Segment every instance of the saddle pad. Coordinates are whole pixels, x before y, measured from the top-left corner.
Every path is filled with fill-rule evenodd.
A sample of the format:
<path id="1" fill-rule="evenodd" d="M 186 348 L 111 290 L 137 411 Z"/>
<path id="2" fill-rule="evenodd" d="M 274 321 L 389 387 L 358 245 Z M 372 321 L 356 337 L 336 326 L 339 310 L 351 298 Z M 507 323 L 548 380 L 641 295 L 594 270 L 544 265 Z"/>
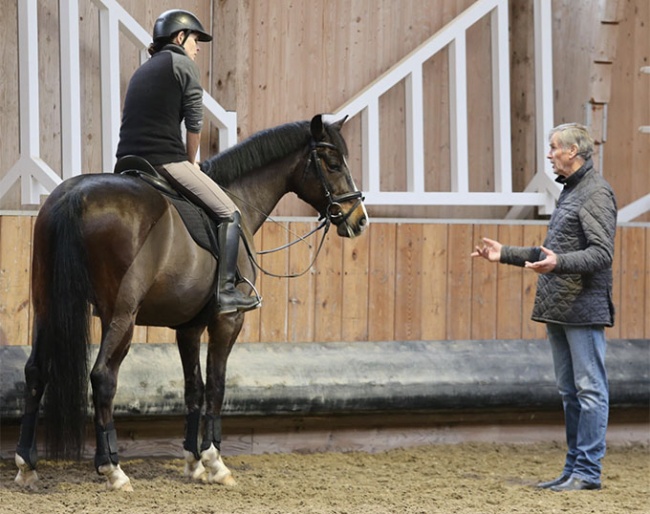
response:
<path id="1" fill-rule="evenodd" d="M 217 246 L 216 227 L 216 223 L 206 214 L 204 210 L 184 199 L 171 196 L 161 191 L 161 193 L 171 201 L 179 214 L 192 238 L 198 245 L 212 253 L 216 259 L 218 250 Z"/>
<path id="2" fill-rule="evenodd" d="M 119 174 L 140 179 L 170 200 L 179 214 L 186 228 L 195 242 L 203 248 L 209 251 L 218 259 L 218 240 L 216 236 L 216 232 L 217 224 L 207 215 L 203 209 L 188 200 L 172 187 L 165 178 L 159 175 L 152 167 L 150 172 L 142 169 L 131 169 L 121 170 Z"/>

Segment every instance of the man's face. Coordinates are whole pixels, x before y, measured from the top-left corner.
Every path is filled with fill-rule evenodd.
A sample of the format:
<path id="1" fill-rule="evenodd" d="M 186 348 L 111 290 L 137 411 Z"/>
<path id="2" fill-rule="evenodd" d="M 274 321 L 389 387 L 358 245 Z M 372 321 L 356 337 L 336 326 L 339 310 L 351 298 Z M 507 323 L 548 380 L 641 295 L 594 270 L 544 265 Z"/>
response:
<path id="1" fill-rule="evenodd" d="M 552 164 L 554 173 L 562 176 L 567 177 L 575 171 L 573 166 L 575 159 L 575 150 L 573 147 L 563 148 L 558 140 L 559 136 L 557 132 L 551 136 L 549 151 L 547 157 Z"/>

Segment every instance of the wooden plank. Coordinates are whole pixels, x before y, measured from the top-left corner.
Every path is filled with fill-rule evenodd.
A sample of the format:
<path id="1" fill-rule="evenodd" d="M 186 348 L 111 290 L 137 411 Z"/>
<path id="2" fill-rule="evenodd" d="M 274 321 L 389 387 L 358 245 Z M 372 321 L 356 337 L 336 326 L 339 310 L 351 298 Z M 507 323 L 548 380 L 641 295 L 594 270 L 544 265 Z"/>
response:
<path id="1" fill-rule="evenodd" d="M 626 0 L 600 0 L 600 17 L 601 21 L 609 23 L 615 23 L 621 21 L 625 14 L 625 8 Z"/>
<path id="2" fill-rule="evenodd" d="M 341 329 L 343 284 L 342 277 L 343 272 L 342 239 L 331 232 L 328 235 L 320 255 L 315 265 L 316 274 L 315 307 L 314 340 L 318 342 L 341 341 Z"/>
<path id="3" fill-rule="evenodd" d="M 497 319 L 497 274 L 498 264 L 490 263 L 483 259 L 472 259 L 471 296 L 471 339 L 492 339 L 496 338 L 497 329 L 496 325 Z M 496 240 L 498 236 L 498 225 L 473 225 L 473 245 L 469 251 L 474 251 L 474 246 L 482 244 L 481 238 L 485 237 Z"/>
<path id="4" fill-rule="evenodd" d="M 447 324 L 447 339 L 456 340 L 471 339 L 471 313 L 472 301 L 471 297 L 472 261 L 470 254 L 474 246 L 474 237 L 472 225 L 462 224 L 453 224 L 449 226 L 448 287 L 447 297 L 448 301 Z"/>
<path id="5" fill-rule="evenodd" d="M 545 135 L 537 135 L 534 129 L 535 111 L 535 76 L 534 27 L 534 2 L 509 2 L 510 30 L 510 70 L 511 96 L 514 102 L 511 108 L 511 120 L 512 148 L 517 148 L 512 153 L 513 191 L 523 191 L 529 183 L 537 170 L 536 157 L 536 146 L 537 138 Z"/>
<path id="6" fill-rule="evenodd" d="M 171 329 L 164 327 L 147 327 L 147 343 L 175 343 L 175 331 Z"/>
<path id="7" fill-rule="evenodd" d="M 545 324 L 533 321 L 530 317 L 533 309 L 537 285 L 538 273 L 523 270 L 522 275 L 522 306 L 521 310 L 522 320 L 522 338 L 527 339 L 542 339 L 546 337 Z M 525 225 L 523 228 L 523 246 L 539 246 L 543 244 L 546 234 L 548 228 L 544 225 Z"/>
<path id="8" fill-rule="evenodd" d="M 650 340 L 650 227 L 646 227 L 645 232 L 646 241 L 645 256 L 645 295 L 644 299 L 645 307 L 645 313 L 643 317 L 645 321 L 644 338 Z"/>
<path id="9" fill-rule="evenodd" d="M 271 342 L 286 341 L 287 334 L 288 283 L 286 278 L 280 278 L 263 274 L 260 278 L 260 292 L 264 299 L 264 306 L 260 314 L 260 341 Z M 264 228 L 262 244 L 265 250 L 275 249 L 285 245 L 288 241 L 287 225 L 283 223 L 267 223 Z M 288 271 L 289 254 L 286 250 L 263 255 L 261 260 L 263 268 L 276 275 L 286 275 Z"/>
<path id="10" fill-rule="evenodd" d="M 392 341 L 395 333 L 396 245 L 396 223 L 371 223 L 366 236 L 369 240 L 368 324 L 368 341 Z"/>
<path id="11" fill-rule="evenodd" d="M 521 337 L 522 321 L 524 315 L 522 311 L 522 296 L 523 270 L 518 267 L 507 265 L 500 265 L 497 272 L 498 281 L 497 296 L 498 307 L 497 314 L 497 339 L 516 339 Z M 523 246 L 523 228 L 519 225 L 500 225 L 498 232 L 499 236 L 498 240 L 504 245 Z M 531 316 L 528 311 L 525 316 Z"/>
<path id="12" fill-rule="evenodd" d="M 422 260 L 422 224 L 401 223 L 397 224 L 396 252 L 396 276 L 395 299 L 395 340 L 419 340 L 421 336 L 421 299 L 422 279 L 420 267 Z"/>
<path id="13" fill-rule="evenodd" d="M 598 36 L 596 39 L 596 43 L 594 60 L 598 62 L 605 62 L 610 63 L 615 60 L 617 52 L 617 46 L 619 27 L 619 23 L 600 23 L 598 27 Z"/>
<path id="14" fill-rule="evenodd" d="M 589 79 L 590 87 L 590 101 L 597 103 L 606 103 L 610 102 L 612 82 L 612 64 L 605 62 L 594 62 L 592 65 Z"/>
<path id="15" fill-rule="evenodd" d="M 354 239 L 343 239 L 343 285 L 342 308 L 342 341 L 368 341 L 368 303 L 369 281 L 369 254 L 370 242 L 368 236 L 364 234 Z"/>
<path id="16" fill-rule="evenodd" d="M 289 296 L 288 311 L 288 342 L 313 341 L 314 331 L 314 306 L 315 272 L 313 267 L 300 277 L 288 279 Z M 302 243 L 298 243 L 292 246 L 289 251 L 289 274 L 295 274 L 303 273 L 310 265 L 315 255 L 321 236 L 321 232 Z M 294 222 L 289 224 L 291 240 L 295 240 L 298 236 L 302 236 L 315 228 L 316 222 Z"/>
<path id="17" fill-rule="evenodd" d="M 645 229 L 641 227 L 620 227 L 622 249 L 621 272 L 622 290 L 620 314 L 621 332 L 621 338 L 644 338 L 645 322 L 644 318 L 645 310 L 644 302 L 645 292 L 645 269 L 646 251 Z"/>
<path id="18" fill-rule="evenodd" d="M 33 218 L 28 216 L 0 216 L 0 345 L 23 345 L 30 344 L 30 288 L 32 224 Z"/>
<path id="19" fill-rule="evenodd" d="M 445 340 L 447 331 L 447 290 L 448 274 L 447 270 L 448 264 L 448 227 L 444 224 L 425 224 L 422 228 L 422 259 L 421 268 L 422 272 L 421 327 L 421 339 L 426 340 Z"/>

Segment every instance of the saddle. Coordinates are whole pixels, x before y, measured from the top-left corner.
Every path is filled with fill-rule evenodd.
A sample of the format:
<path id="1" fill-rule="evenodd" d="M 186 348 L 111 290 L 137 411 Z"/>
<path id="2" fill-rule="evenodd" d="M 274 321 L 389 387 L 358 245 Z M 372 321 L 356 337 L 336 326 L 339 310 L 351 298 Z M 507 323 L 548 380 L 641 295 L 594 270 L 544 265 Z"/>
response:
<path id="1" fill-rule="evenodd" d="M 206 213 L 204 209 L 191 201 L 180 193 L 145 159 L 138 156 L 128 155 L 119 159 L 114 168 L 114 173 L 135 177 L 140 179 L 167 197 L 175 207 L 188 231 L 195 242 L 218 258 L 218 252 L 217 223 Z"/>

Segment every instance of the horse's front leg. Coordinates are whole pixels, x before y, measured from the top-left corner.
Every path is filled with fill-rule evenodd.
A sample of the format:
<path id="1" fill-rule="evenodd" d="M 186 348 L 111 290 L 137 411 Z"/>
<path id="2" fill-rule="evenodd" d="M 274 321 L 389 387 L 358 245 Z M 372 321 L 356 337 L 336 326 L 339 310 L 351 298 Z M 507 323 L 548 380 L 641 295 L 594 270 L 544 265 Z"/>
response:
<path id="1" fill-rule="evenodd" d="M 133 491 L 130 480 L 119 465 L 117 435 L 114 425 L 113 412 L 113 404 L 116 391 L 119 368 L 129 349 L 134 327 L 135 315 L 121 319 L 114 318 L 108 326 L 103 326 L 103 333 L 101 347 L 91 373 L 91 378 L 95 416 L 96 448 L 94 463 L 98 473 L 106 477 L 108 489 L 113 490 Z"/>
<path id="2" fill-rule="evenodd" d="M 226 365 L 229 355 L 243 324 L 244 315 L 240 313 L 235 313 L 226 315 L 216 316 L 209 325 L 209 341 L 207 361 L 206 406 L 201 452 L 201 460 L 206 470 L 208 482 L 232 486 L 237 484 L 231 472 L 223 462 L 221 456 L 221 412 L 225 391 Z"/>
<path id="3" fill-rule="evenodd" d="M 185 461 L 185 476 L 197 480 L 205 480 L 205 469 L 202 463 L 199 448 L 199 429 L 205 389 L 201 374 L 200 363 L 200 336 L 206 327 L 203 326 L 177 330 L 176 335 L 177 344 L 181 359 L 183 369 L 186 411 L 185 436 L 183 445 Z"/>

